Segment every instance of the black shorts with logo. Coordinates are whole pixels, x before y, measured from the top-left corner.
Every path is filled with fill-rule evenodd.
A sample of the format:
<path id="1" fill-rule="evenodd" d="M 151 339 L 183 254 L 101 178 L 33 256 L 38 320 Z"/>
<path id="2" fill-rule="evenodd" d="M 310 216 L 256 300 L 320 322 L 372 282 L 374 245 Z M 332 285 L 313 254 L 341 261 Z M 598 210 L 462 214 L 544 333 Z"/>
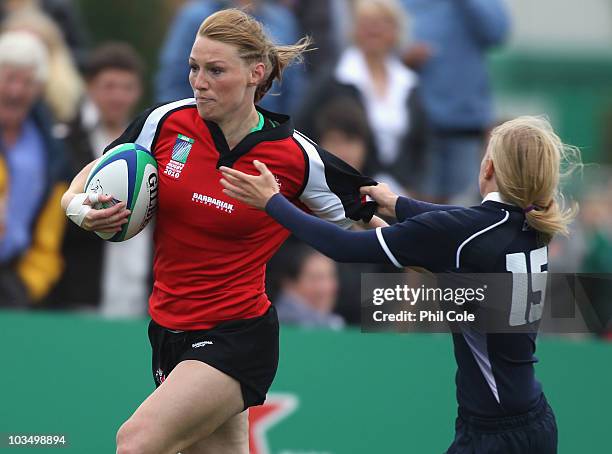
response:
<path id="1" fill-rule="evenodd" d="M 247 319 L 223 322 L 210 329 L 193 331 L 174 331 L 163 327 L 151 320 L 148 330 L 149 339 L 152 347 L 152 369 L 156 387 L 160 385 L 179 362 L 186 360 L 196 360 L 201 361 L 232 377 L 240 383 L 245 408 L 262 404 L 275 376 L 278 364 L 279 348 L 279 325 L 275 308 L 271 306 L 263 316 Z"/>

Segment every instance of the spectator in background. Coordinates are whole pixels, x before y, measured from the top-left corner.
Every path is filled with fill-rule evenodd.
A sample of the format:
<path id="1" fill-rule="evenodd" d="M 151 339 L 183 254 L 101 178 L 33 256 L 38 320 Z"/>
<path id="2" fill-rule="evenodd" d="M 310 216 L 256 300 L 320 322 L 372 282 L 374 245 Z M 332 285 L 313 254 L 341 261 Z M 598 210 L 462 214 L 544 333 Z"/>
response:
<path id="1" fill-rule="evenodd" d="M 298 127 L 308 135 L 313 133 L 316 119 L 320 112 L 330 101 L 339 97 L 350 97 L 358 101 L 366 112 L 373 139 L 370 148 L 374 150 L 368 161 L 367 172 L 379 174 L 380 179 L 403 193 L 404 188 L 414 186 L 419 171 L 418 163 L 425 147 L 427 130 L 418 92 L 418 80 L 416 74 L 404 65 L 396 54 L 400 46 L 406 19 L 398 2 L 394 0 L 357 0 L 354 5 L 353 45 L 345 50 L 330 74 L 324 75 L 313 88 L 296 122 Z"/>
<path id="2" fill-rule="evenodd" d="M 151 231 L 149 227 L 129 241 L 120 243 L 105 242 L 91 232 L 85 231 L 71 222 L 66 233 L 63 249 L 66 260 L 66 268 L 61 280 L 51 298 L 53 303 L 65 307 L 100 306 L 102 314 L 109 316 L 141 316 L 145 314 L 148 294 L 148 283 L 152 245 Z M 142 91 L 143 63 L 140 57 L 130 45 L 123 43 L 107 43 L 94 50 L 85 66 L 86 94 L 76 119 L 68 125 L 66 140 L 70 148 L 71 177 L 75 176 L 85 165 L 101 156 L 104 148 L 125 130 L 140 99 Z"/>
<path id="3" fill-rule="evenodd" d="M 312 76 L 327 72 L 329 67 L 334 64 L 342 51 L 348 44 L 347 40 L 350 27 L 351 9 L 349 0 L 286 0 L 282 2 L 293 10 L 303 32 L 312 38 L 316 51 L 305 55 L 306 69 Z"/>
<path id="4" fill-rule="evenodd" d="M 347 97 L 334 99 L 318 115 L 315 122 L 316 135 L 320 146 L 340 158 L 360 172 L 367 173 L 367 163 L 372 155 L 368 147 L 371 142 L 371 133 L 366 114 L 358 101 L 352 98 Z M 361 292 L 361 277 L 363 273 L 397 272 L 396 268 L 392 266 L 373 264 L 337 263 L 339 286 L 336 311 L 350 324 L 360 324 Z M 374 173 L 373 179 L 378 180 L 385 177 Z"/>
<path id="5" fill-rule="evenodd" d="M 86 27 L 77 2 L 73 0 L 40 0 L 41 8 L 47 15 L 51 17 L 61 30 L 63 35 L 64 41 L 70 50 L 73 58 L 77 63 L 80 68 L 85 64 L 88 52 L 89 40 L 89 33 Z"/>
<path id="6" fill-rule="evenodd" d="M 232 7 L 247 7 L 250 14 L 265 25 L 268 32 L 277 44 L 293 44 L 300 38 L 300 32 L 295 18 L 290 10 L 280 4 L 262 0 L 191 0 L 180 9 L 171 26 L 160 54 L 159 72 L 156 77 L 156 97 L 158 101 L 164 102 L 193 97 L 193 92 L 188 81 L 188 59 L 196 32 L 204 19 L 219 10 Z M 297 64 L 285 69 L 282 86 L 275 81 L 270 91 L 258 105 L 275 112 L 293 113 L 301 103 L 305 86 L 305 71 Z"/>
<path id="7" fill-rule="evenodd" d="M 367 149 L 371 141 L 371 132 L 366 114 L 361 104 L 355 98 L 348 97 L 337 97 L 326 104 L 315 119 L 315 137 L 320 146 L 338 157 L 362 173 L 372 150 Z"/>
<path id="8" fill-rule="evenodd" d="M 612 178 L 608 177 L 604 185 L 595 185 L 586 195 L 581 204 L 580 220 L 585 236 L 586 248 L 580 268 L 580 272 L 592 274 L 592 276 L 583 276 L 585 290 L 593 309 L 602 323 L 601 330 L 598 334 L 607 339 L 612 340 L 612 288 L 610 274 L 612 270 Z"/>
<path id="9" fill-rule="evenodd" d="M 301 244 L 293 247 L 290 260 L 286 262 L 286 270 L 280 293 L 275 302 L 279 320 L 283 324 L 296 325 L 304 327 L 314 327 L 336 329 L 344 328 L 344 320 L 338 315 L 333 313 L 338 290 L 338 283 L 335 262 L 306 245 Z"/>
<path id="10" fill-rule="evenodd" d="M 476 179 L 479 161 L 484 149 L 484 137 L 493 120 L 491 93 L 485 58 L 488 50 L 503 43 L 509 33 L 509 18 L 502 0 L 401 0 L 413 18 L 413 39 L 416 43 L 404 54 L 404 61 L 419 73 L 423 103 L 433 134 L 427 154 L 427 175 L 422 190 L 427 197 L 436 202 L 447 203 L 455 194 L 466 194 L 476 196 L 478 188 L 472 184 Z"/>
<path id="11" fill-rule="evenodd" d="M 74 119 L 84 91 L 84 85 L 74 61 L 67 47 L 60 30 L 53 20 L 41 12 L 34 9 L 25 9 L 16 12 L 6 17 L 2 25 L 3 31 L 18 30 L 23 30 L 34 34 L 42 40 L 47 47 L 49 75 L 44 94 L 44 98 L 57 122 L 68 122 Z"/>
<path id="12" fill-rule="evenodd" d="M 8 182 L 8 171 L 4 160 L 2 155 L 0 153 L 0 240 L 1 242 L 5 231 L 6 213 L 6 209 Z"/>
<path id="13" fill-rule="evenodd" d="M 4 0 L 0 7 L 0 15 L 3 19 L 6 15 L 27 9 L 33 9 L 44 12 L 54 21 L 61 30 L 64 40 L 68 46 L 74 59 L 81 65 L 84 61 L 86 55 L 89 38 L 77 4 L 71 0 Z"/>
<path id="14" fill-rule="evenodd" d="M 67 186 L 61 144 L 51 137 L 50 121 L 39 101 L 48 75 L 48 58 L 44 44 L 31 33 L 14 31 L 0 34 L 0 154 L 8 173 L 8 190 L 3 234 L 0 241 L 0 305 L 24 307 L 41 300 L 48 292 L 61 273 L 62 261 L 60 252 L 65 223 L 65 217 L 60 206 L 61 197 Z"/>

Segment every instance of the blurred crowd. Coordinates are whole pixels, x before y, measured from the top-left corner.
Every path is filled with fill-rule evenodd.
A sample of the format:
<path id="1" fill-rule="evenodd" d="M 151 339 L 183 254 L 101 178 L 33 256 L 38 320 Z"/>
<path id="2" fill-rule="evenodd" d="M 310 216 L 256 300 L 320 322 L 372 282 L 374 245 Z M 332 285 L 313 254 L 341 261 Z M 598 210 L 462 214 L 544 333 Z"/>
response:
<path id="1" fill-rule="evenodd" d="M 291 67 L 260 104 L 266 109 L 292 114 L 296 128 L 362 172 L 390 185 L 396 192 L 439 203 L 478 204 L 476 180 L 488 132 L 495 122 L 486 54 L 507 41 L 512 27 L 505 0 L 466 0 L 444 1 L 418 0 L 195 0 L 179 2 L 159 51 L 157 66 L 146 70 L 141 55 L 127 42 L 101 42 L 91 46 L 90 34 L 75 1 L 66 0 L 6 0 L 1 2 L 0 23 L 0 307 L 10 307 L 97 311 L 109 317 L 144 317 L 151 284 L 151 227 L 125 243 L 108 243 L 66 221 L 58 200 L 75 174 L 122 132 L 141 105 L 191 97 L 187 60 L 197 30 L 204 17 L 224 7 L 248 7 L 278 43 L 291 44 L 307 33 L 314 39 L 316 50 L 307 53 L 305 63 Z M 393 271 L 385 266 L 338 264 L 291 238 L 269 264 L 267 275 L 268 293 L 284 323 L 333 329 L 360 323 L 360 273 Z M 612 271 L 612 179 L 609 174 L 582 195 L 582 210 L 571 240 L 559 240 L 551 246 L 551 268 L 561 271 L 600 273 Z M 148 82 L 153 84 L 153 100 L 141 99 Z"/>

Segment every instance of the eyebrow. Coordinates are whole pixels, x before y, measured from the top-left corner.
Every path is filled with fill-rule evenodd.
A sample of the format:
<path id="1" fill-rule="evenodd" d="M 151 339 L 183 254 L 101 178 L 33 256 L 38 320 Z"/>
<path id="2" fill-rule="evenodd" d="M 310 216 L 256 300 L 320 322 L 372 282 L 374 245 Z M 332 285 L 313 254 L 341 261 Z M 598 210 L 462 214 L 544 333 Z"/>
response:
<path id="1" fill-rule="evenodd" d="M 214 61 L 210 61 L 206 62 L 207 65 L 220 64 L 224 64 L 227 62 L 220 60 L 212 60 Z M 189 59 L 190 62 L 196 62 L 198 61 L 194 58 L 190 56 Z"/>

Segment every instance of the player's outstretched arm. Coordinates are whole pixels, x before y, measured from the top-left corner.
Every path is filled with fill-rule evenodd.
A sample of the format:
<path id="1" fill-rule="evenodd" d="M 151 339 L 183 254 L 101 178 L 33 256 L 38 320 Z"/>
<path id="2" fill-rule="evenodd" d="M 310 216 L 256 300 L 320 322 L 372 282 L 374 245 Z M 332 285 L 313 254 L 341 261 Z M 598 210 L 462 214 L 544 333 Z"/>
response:
<path id="1" fill-rule="evenodd" d="M 223 175 L 221 183 L 225 188 L 225 193 L 243 202 L 263 210 L 285 227 L 291 231 L 300 239 L 334 260 L 341 262 L 390 263 L 378 240 L 376 231 L 347 231 L 331 223 L 305 213 L 296 207 L 281 194 L 274 178 L 265 165 L 258 161 L 254 161 L 254 165 L 260 172 L 260 176 L 248 175 L 239 171 L 225 167 L 220 168 Z"/>

